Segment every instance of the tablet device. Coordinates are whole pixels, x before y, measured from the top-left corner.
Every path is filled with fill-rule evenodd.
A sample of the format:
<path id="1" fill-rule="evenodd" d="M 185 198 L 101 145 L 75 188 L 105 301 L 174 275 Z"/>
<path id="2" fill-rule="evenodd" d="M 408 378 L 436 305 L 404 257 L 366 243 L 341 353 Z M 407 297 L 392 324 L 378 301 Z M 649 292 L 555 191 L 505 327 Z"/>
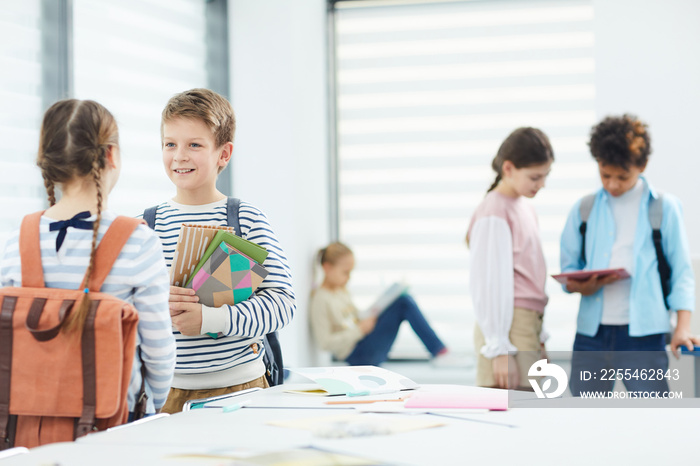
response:
<path id="1" fill-rule="evenodd" d="M 598 275 L 598 278 L 613 274 L 617 274 L 621 280 L 630 277 L 629 272 L 623 268 L 617 268 L 615 269 L 603 269 L 579 271 L 557 274 L 551 276 L 556 280 L 565 285 L 568 279 L 579 280 L 585 281 L 593 275 Z"/>

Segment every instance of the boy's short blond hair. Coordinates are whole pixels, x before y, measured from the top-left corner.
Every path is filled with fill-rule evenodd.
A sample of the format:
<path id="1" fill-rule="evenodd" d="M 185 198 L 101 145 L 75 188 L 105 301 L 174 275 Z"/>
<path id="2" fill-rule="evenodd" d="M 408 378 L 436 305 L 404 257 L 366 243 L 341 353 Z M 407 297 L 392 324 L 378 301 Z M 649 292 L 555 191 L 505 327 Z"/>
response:
<path id="1" fill-rule="evenodd" d="M 218 93 L 204 88 L 195 88 L 175 95 L 169 99 L 162 113 L 161 126 L 161 141 L 163 137 L 163 124 L 178 118 L 186 118 L 202 120 L 210 128 L 214 136 L 216 146 L 220 147 L 228 142 L 233 142 L 236 126 L 234 113 L 230 102 Z"/>

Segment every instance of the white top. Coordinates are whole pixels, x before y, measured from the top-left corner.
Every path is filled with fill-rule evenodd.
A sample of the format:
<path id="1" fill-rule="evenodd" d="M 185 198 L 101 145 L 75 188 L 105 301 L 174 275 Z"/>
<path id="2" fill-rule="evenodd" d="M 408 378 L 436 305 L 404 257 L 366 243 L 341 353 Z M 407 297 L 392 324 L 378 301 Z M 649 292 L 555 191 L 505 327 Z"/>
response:
<path id="1" fill-rule="evenodd" d="M 518 350 L 508 339 L 514 311 L 514 283 L 512 241 L 511 230 L 504 219 L 497 217 L 485 217 L 474 224 L 470 236 L 470 244 L 481 246 L 476 248 L 472 247 L 470 251 L 470 291 L 474 305 L 474 311 L 480 328 L 487 343 L 480 351 L 487 359 Z"/>
<path id="2" fill-rule="evenodd" d="M 471 218 L 468 239 L 470 254 L 470 288 L 476 320 L 485 338 L 485 344 L 479 352 L 489 358 L 518 351 L 509 338 L 515 306 L 543 314 L 548 299 L 545 291 L 546 267 L 540 239 L 537 218 L 533 207 L 522 198 L 512 198 L 491 190 L 477 208 Z M 539 338 L 546 337 L 544 333 Z"/>
<path id="3" fill-rule="evenodd" d="M 641 199 L 644 189 L 642 181 L 638 180 L 637 184 L 627 192 L 617 197 L 610 196 L 609 201 L 615 224 L 615 230 L 608 233 L 615 236 L 610 258 L 609 268 L 625 268 L 630 274 L 634 274 L 634 241 L 638 218 Z M 628 279 L 619 281 L 603 287 L 603 310 L 601 323 L 605 325 L 625 325 L 629 323 L 630 294 L 632 281 Z"/>

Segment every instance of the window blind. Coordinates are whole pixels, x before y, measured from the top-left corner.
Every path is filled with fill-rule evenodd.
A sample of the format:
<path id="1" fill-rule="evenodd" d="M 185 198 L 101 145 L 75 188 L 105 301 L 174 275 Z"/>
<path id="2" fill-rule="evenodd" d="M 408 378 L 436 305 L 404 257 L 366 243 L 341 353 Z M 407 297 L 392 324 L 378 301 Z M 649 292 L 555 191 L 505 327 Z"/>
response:
<path id="1" fill-rule="evenodd" d="M 546 186 L 533 201 L 538 213 L 549 274 L 559 271 L 559 236 L 572 203 L 596 187 L 597 175 L 586 145 L 588 132 L 595 121 L 593 2 L 589 1 L 501 1 L 442 2 L 384 6 L 366 2 L 337 3 L 334 11 L 336 78 L 338 227 L 340 240 L 349 244 L 356 254 L 356 268 L 349 286 L 360 307 L 368 306 L 384 287 L 397 280 L 406 280 L 424 313 L 445 343 L 456 351 L 472 353 L 474 315 L 468 289 L 470 271 L 465 236 L 471 215 L 495 177 L 489 165 L 503 139 L 517 126 L 539 126 L 551 138 L 556 160 Z M 552 278 L 546 283 L 550 299 L 544 323 L 551 336 L 547 346 L 553 350 L 570 350 L 575 330 L 577 299 L 564 293 Z M 408 327 L 401 329 L 391 357 L 422 357 L 428 354 Z"/>
<path id="2" fill-rule="evenodd" d="M 122 214 L 133 215 L 141 213 L 145 207 L 156 204 L 174 195 L 174 188 L 164 172 L 160 144 L 160 115 L 168 99 L 174 94 L 195 87 L 207 87 L 205 0 L 124 0 L 117 2 L 106 2 L 99 0 L 74 0 L 74 90 L 77 98 L 97 100 L 112 112 L 119 124 L 122 165 L 120 179 L 110 197 L 110 209 Z"/>
<path id="3" fill-rule="evenodd" d="M 41 41 L 41 6 L 39 0 L 11 0 L 3 2 L 0 11 L 0 137 L 4 147 L 0 154 L 0 206 L 0 248 L 2 248 L 9 233 L 19 225 L 20 220 L 26 213 L 41 209 L 45 197 L 42 179 L 35 162 L 39 138 L 39 128 L 42 114 Z"/>

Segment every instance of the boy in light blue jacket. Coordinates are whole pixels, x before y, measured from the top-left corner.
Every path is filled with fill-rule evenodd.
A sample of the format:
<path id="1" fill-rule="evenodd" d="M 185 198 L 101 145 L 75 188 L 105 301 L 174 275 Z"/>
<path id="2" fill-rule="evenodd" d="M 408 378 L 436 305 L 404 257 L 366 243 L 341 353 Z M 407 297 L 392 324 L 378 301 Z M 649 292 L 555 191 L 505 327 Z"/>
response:
<path id="1" fill-rule="evenodd" d="M 594 276 L 585 281 L 568 279 L 565 291 L 581 293 L 581 298 L 572 360 L 571 391 L 575 396 L 584 391 L 610 392 L 616 380 L 621 380 L 629 391 L 643 390 L 668 391 L 668 358 L 665 352 L 666 336 L 671 331 L 670 314 L 676 313 L 676 323 L 669 346 L 677 358 L 681 345 L 692 349 L 700 340 L 690 334 L 690 319 L 695 303 L 694 278 L 680 200 L 668 194 L 660 195 L 643 176 L 651 150 L 650 139 L 646 124 L 628 114 L 618 117 L 607 117 L 592 129 L 589 145 L 592 155 L 597 162 L 603 187 L 594 195 L 585 229 L 582 233 L 582 199 L 571 210 L 561 238 L 561 272 L 625 268 L 632 278 L 624 279 L 616 275 Z M 668 293 L 664 294 L 649 214 L 650 205 L 659 202 L 662 213 L 660 227 L 662 252 L 671 271 L 667 281 Z M 587 371 L 588 377 L 582 377 L 582 371 Z"/>

